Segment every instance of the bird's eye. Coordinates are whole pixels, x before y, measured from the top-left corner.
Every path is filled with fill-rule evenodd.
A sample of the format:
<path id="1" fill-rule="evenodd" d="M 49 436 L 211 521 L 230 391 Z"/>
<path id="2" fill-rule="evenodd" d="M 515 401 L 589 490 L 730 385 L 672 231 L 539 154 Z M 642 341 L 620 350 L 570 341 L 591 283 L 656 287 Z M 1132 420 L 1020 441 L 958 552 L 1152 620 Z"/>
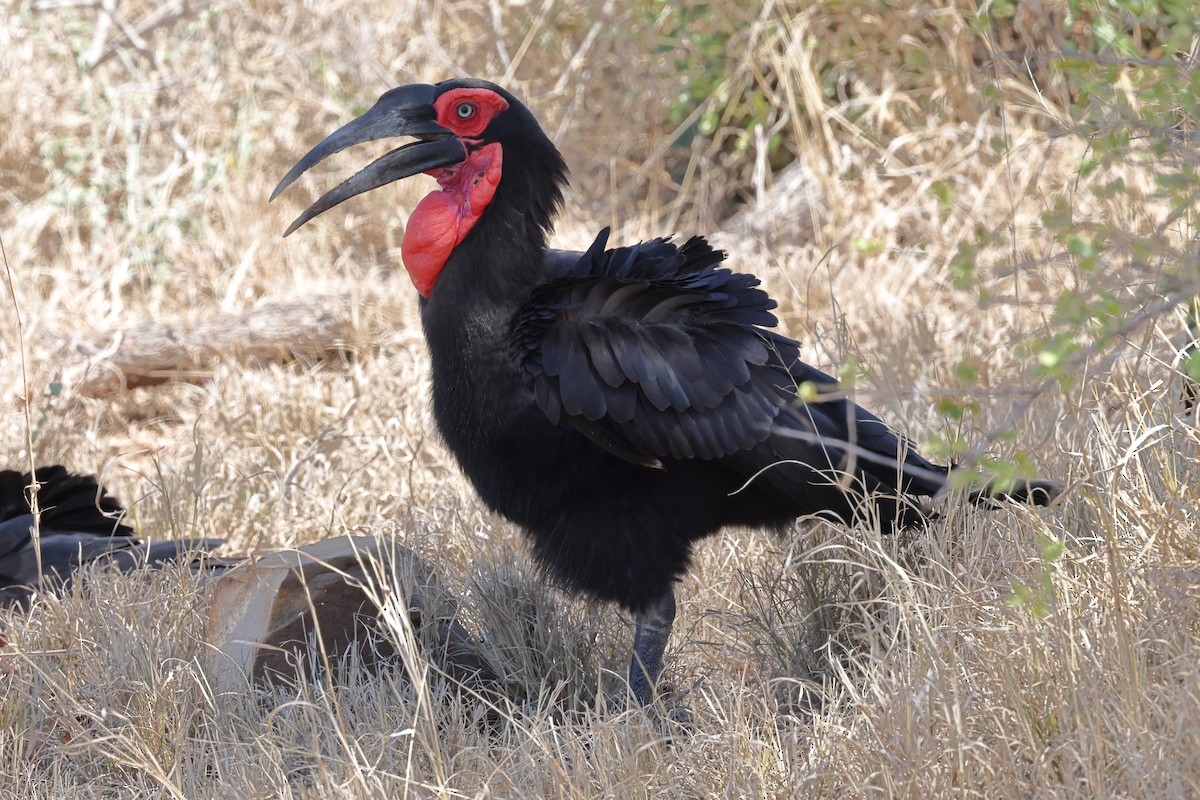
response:
<path id="1" fill-rule="evenodd" d="M 468 102 L 460 102 L 455 108 L 455 113 L 459 120 L 469 120 L 476 114 L 477 108 L 475 104 Z"/>

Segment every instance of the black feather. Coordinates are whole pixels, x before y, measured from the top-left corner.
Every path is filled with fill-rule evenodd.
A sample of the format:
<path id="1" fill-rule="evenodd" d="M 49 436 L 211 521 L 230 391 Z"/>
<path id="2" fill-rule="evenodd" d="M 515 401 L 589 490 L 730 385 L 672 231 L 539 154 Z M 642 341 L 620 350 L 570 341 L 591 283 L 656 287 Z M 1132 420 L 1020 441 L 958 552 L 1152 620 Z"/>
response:
<path id="1" fill-rule="evenodd" d="M 133 530 L 121 522 L 123 508 L 92 476 L 74 475 L 58 465 L 38 468 L 35 473 L 39 489 L 37 497 L 40 511 L 39 536 L 35 542 L 33 531 L 35 525 L 28 487 L 34 482 L 30 474 L 11 470 L 0 471 L 0 605 L 25 605 L 37 587 L 53 589 L 69 584 L 76 571 L 85 564 L 103 560 L 124 571 L 146 565 L 154 566 L 218 546 L 221 540 L 203 539 L 145 544 L 134 537 Z"/>

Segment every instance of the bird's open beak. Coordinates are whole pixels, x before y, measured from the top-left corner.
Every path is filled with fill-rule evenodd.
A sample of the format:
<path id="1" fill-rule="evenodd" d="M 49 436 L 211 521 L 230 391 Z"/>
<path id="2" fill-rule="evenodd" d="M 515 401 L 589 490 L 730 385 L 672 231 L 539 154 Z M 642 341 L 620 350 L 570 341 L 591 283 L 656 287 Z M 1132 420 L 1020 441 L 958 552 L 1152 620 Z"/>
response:
<path id="1" fill-rule="evenodd" d="M 440 167 L 456 164 L 465 159 L 465 144 L 450 131 L 437 124 L 433 103 L 439 91 L 432 85 L 415 84 L 396 88 L 382 95 L 371 109 L 327 137 L 302 158 L 285 176 L 270 196 L 272 201 L 303 173 L 327 157 L 356 144 L 396 136 L 415 136 L 420 140 L 404 145 L 385 154 L 321 197 L 294 221 L 284 233 L 285 237 L 314 217 L 352 197 L 394 181 Z"/>

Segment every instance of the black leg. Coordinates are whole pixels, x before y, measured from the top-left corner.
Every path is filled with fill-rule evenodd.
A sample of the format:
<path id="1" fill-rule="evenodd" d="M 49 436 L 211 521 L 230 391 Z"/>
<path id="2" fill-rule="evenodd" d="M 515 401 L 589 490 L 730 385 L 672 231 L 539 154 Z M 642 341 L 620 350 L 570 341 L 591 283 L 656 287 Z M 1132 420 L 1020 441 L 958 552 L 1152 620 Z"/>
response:
<path id="1" fill-rule="evenodd" d="M 647 706 L 653 701 L 657 681 L 662 669 L 663 656 L 675 617 L 676 605 L 673 592 L 669 590 L 645 610 L 635 615 L 637 624 L 632 657 L 629 672 L 630 690 L 640 705 Z"/>

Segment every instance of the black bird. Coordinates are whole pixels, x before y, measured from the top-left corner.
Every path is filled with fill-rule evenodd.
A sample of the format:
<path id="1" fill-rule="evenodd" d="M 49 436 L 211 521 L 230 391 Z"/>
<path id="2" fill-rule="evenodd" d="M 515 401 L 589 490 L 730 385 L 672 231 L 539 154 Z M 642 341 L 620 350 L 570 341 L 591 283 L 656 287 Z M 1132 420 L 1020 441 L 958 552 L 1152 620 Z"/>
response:
<path id="1" fill-rule="evenodd" d="M 410 135 L 418 140 L 392 150 L 320 198 L 284 234 L 354 195 L 424 171 L 441 186 L 414 209 L 402 240 L 402 258 L 418 291 L 433 373 L 433 411 L 440 432 L 486 504 L 521 526 L 532 539 L 537 561 L 568 588 L 621 604 L 638 620 L 629 683 L 639 702 L 650 702 L 675 612 L 673 585 L 688 568 L 693 543 L 731 524 L 782 529 L 801 516 L 850 522 L 876 518 L 885 530 L 924 520 L 922 500 L 946 491 L 950 469 L 927 461 L 872 414 L 846 399 L 835 379 L 799 361 L 798 343 L 773 331 L 775 306 L 754 277 L 721 267 L 724 256 L 698 237 L 679 244 L 663 239 L 607 250 L 607 228 L 584 253 L 547 249 L 546 242 L 568 178 L 565 162 L 528 109 L 510 93 L 487 81 L 460 78 L 435 85 L 408 85 L 386 92 L 372 108 L 319 143 L 280 181 L 272 200 L 312 166 L 349 146 L 375 139 Z M 1020 499 L 1046 505 L 1060 490 L 1049 481 L 975 491 L 975 500 Z"/>
<path id="2" fill-rule="evenodd" d="M 33 534 L 34 521 L 28 493 L 32 480 L 30 474 L 11 470 L 0 471 L 0 606 L 25 606 L 39 586 L 52 589 L 68 585 L 76 571 L 85 564 L 103 559 L 125 572 L 141 566 L 156 566 L 214 548 L 222 542 L 217 539 L 198 539 L 144 543 L 136 538 L 132 529 L 120 522 L 123 508 L 92 476 L 71 474 L 63 465 L 39 467 L 34 474 L 39 485 L 38 504 L 41 511 L 40 532 L 36 549 Z M 39 577 L 38 549 L 40 553 L 41 581 Z"/>

